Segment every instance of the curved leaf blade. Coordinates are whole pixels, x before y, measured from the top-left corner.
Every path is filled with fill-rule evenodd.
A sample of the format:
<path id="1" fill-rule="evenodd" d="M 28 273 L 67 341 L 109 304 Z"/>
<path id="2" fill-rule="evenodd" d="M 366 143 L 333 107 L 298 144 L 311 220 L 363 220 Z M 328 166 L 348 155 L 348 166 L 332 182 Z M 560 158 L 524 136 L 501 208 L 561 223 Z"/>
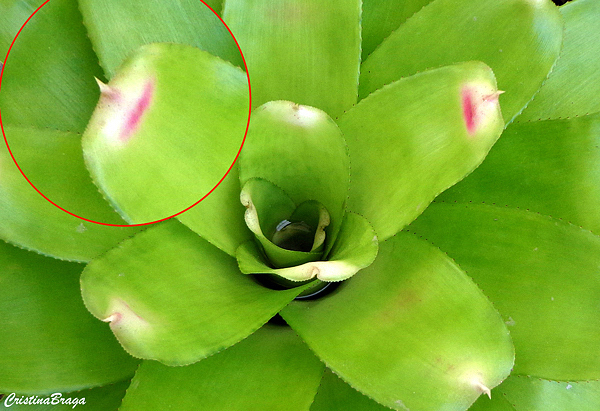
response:
<path id="1" fill-rule="evenodd" d="M 339 120 L 339 126 L 346 138 L 352 167 L 348 208 L 366 217 L 373 225 L 381 242 L 393 235 L 419 215 L 438 194 L 464 177 L 481 163 L 503 129 L 502 117 L 497 102 L 497 91 L 493 72 L 481 62 L 469 62 L 424 72 L 398 81 L 364 99 Z"/>
<path id="2" fill-rule="evenodd" d="M 129 240 L 89 264 L 82 274 L 82 292 L 85 304 L 96 317 L 110 324 L 112 331 L 128 352 L 137 357 L 157 360 L 169 365 L 186 365 L 200 360 L 240 341 L 260 327 L 300 293 L 302 289 L 275 291 L 264 288 L 239 272 L 235 260 L 175 221 L 169 221 L 152 227 Z"/>
<path id="3" fill-rule="evenodd" d="M 508 127 L 480 167 L 472 174 L 459 183 L 440 195 L 436 200 L 440 202 L 469 202 L 494 204 L 532 210 L 571 222 L 589 229 L 595 233 L 600 234 L 600 168 L 600 113 L 579 118 L 512 124 Z"/>
<path id="4" fill-rule="evenodd" d="M 140 230 L 136 227 L 108 227 L 81 220 L 62 211 L 50 203 L 33 189 L 16 167 L 5 145 L 0 150 L 0 237 L 19 246 L 61 259 L 77 261 L 88 261 L 111 248 L 124 239 Z M 82 217 L 110 224 L 126 224 L 111 208 L 94 186 L 84 165 L 79 135 L 67 132 L 16 127 L 5 127 L 5 133 L 13 153 L 24 173 L 41 192 L 58 205 Z"/>
<path id="5" fill-rule="evenodd" d="M 247 77 L 241 70 L 222 60 L 196 48 L 178 44 L 160 43 L 142 47 L 126 63 L 108 85 L 101 85 L 103 93 L 82 140 L 84 156 L 93 179 L 128 222 L 145 223 L 162 219 L 183 211 L 208 194 L 229 170 L 239 151 L 246 131 L 249 109 Z"/>
<path id="6" fill-rule="evenodd" d="M 251 178 L 263 178 L 279 187 L 298 205 L 305 201 L 315 200 L 324 205 L 330 215 L 331 223 L 326 231 L 327 237 L 326 252 L 331 248 L 341 224 L 348 194 L 349 166 L 346 145 L 342 134 L 333 120 L 324 112 L 318 109 L 285 101 L 275 101 L 264 104 L 253 112 L 246 142 L 239 158 L 240 180 L 242 187 Z"/>
<path id="7" fill-rule="evenodd" d="M 83 132 L 99 95 L 93 76 L 102 77 L 102 72 L 81 21 L 81 17 L 75 1 L 67 0 L 51 0 L 34 15 L 18 37 L 6 61 L 3 74 L 0 95 L 0 106 L 3 124 L 56 129 L 66 131 Z M 17 7 L 14 1 L 10 0 L 0 5 L 0 14 L 8 8 L 9 18 Z"/>
<path id="8" fill-rule="evenodd" d="M 307 410 L 316 392 L 324 367 L 292 330 L 282 327 L 266 325 L 244 340 L 229 348 L 211 357 L 186 367 L 168 367 L 152 361 L 145 361 L 136 374 L 120 409 L 121 411 L 146 410 L 163 410 L 170 407 L 183 410 L 192 409 L 200 411 L 226 410 L 231 411 L 261 410 L 278 411 L 300 411 Z"/>
<path id="9" fill-rule="evenodd" d="M 357 391 L 350 386 L 328 369 L 326 369 L 323 375 L 318 391 L 310 408 L 310 411 L 350 410 L 371 411 L 386 411 L 390 409 L 378 403 Z"/>
<path id="10" fill-rule="evenodd" d="M 158 42 L 170 42 L 193 46 L 229 61 L 235 65 L 242 66 L 242 58 L 234 40 L 225 26 L 209 8 L 199 0 L 172 0 L 165 2 L 142 0 L 129 0 L 125 2 L 116 0 L 79 0 L 79 4 L 88 33 L 108 78 L 112 78 L 123 61 L 141 46 Z"/>
<path id="11" fill-rule="evenodd" d="M 377 46 L 410 17 L 417 12 L 423 7 L 433 0 L 363 0 L 362 9 L 361 31 L 362 45 L 362 59 L 363 61 L 375 50 Z"/>
<path id="12" fill-rule="evenodd" d="M 506 92 L 500 99 L 505 122 L 510 123 L 524 108 L 543 83 L 559 55 L 562 41 L 563 23 L 557 7 L 549 0 L 506 0 L 500 2 L 496 0 L 435 0 L 411 18 L 382 43 L 380 47 L 362 64 L 359 94 L 361 98 L 391 82 L 427 69 L 469 60 L 483 61 L 493 69 L 498 81 L 498 87 Z"/>
<path id="13" fill-rule="evenodd" d="M 360 0 L 341 0 L 325 3 L 318 0 L 305 0 L 301 2 L 294 0 L 265 0 L 260 2 L 247 0 L 228 0 L 225 4 L 223 17 L 235 35 L 244 54 L 252 81 L 253 106 L 257 107 L 269 101 L 284 100 L 319 108 L 335 118 L 356 103 L 358 88 L 358 76 L 360 60 Z"/>
<path id="14" fill-rule="evenodd" d="M 550 218 L 521 210 L 493 206 L 464 204 L 434 204 L 410 226 L 411 230 L 425 237 L 453 257 L 477 283 L 502 314 L 509 327 L 516 349 L 515 373 L 557 380 L 573 380 L 596 379 L 600 376 L 600 319 L 598 315 L 598 297 L 600 293 L 600 278 L 597 271 L 600 266 L 600 238 L 585 230 Z"/>
<path id="15" fill-rule="evenodd" d="M 68 263 L 44 257 L 0 242 L 0 285 L 2 292 L 0 303 L 0 327 L 2 334 L 0 341 L 0 392 L 10 393 L 14 392 L 29 395 L 71 391 L 108 384 L 125 379 L 133 374 L 138 362 L 123 351 L 112 335 L 87 312 L 81 301 L 79 286 L 79 274 L 84 267 L 80 264 Z"/>
<path id="16" fill-rule="evenodd" d="M 575 2 L 569 2 L 559 9 L 565 23 L 564 41 L 559 60 L 540 90 L 517 121 L 545 119 L 567 118 L 600 112 L 600 72 L 598 68 L 600 64 L 600 5 L 597 1 L 589 0 L 579 0 Z"/>
<path id="17" fill-rule="evenodd" d="M 582 381 L 578 382 L 552 381 L 532 377 L 518 376 L 511 376 L 498 389 L 513 406 L 515 410 L 542 411 L 562 411 L 566 410 L 589 411 L 597 411 L 600 407 L 600 381 Z"/>
<path id="18" fill-rule="evenodd" d="M 365 218 L 355 213 L 346 213 L 340 232 L 327 260 L 311 261 L 300 265 L 283 268 L 274 268 L 265 261 L 263 254 L 257 244 L 253 241 L 246 242 L 238 248 L 236 255 L 240 269 L 245 274 L 274 274 L 292 281 L 306 281 L 316 278 L 322 281 L 335 282 L 345 280 L 371 264 L 375 260 L 378 250 L 378 240 L 373 229 Z"/>
<path id="19" fill-rule="evenodd" d="M 499 315 L 476 285 L 448 258 L 436 248 L 406 233 L 401 233 L 381 244 L 378 257 L 373 264 L 345 283 L 326 298 L 307 302 L 293 302 L 282 311 L 281 315 L 319 357 L 336 373 L 358 390 L 388 407 L 399 410 L 466 410 L 480 394 L 497 385 L 509 374 L 513 363 L 514 353 L 508 332 Z"/>

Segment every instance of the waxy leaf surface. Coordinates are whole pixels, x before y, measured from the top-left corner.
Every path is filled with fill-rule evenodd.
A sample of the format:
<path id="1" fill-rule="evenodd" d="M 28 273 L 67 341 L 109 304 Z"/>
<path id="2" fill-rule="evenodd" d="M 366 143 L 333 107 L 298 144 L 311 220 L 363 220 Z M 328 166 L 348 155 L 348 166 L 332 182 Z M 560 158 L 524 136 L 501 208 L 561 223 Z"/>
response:
<path id="1" fill-rule="evenodd" d="M 175 44 L 162 43 L 145 46 L 132 56 L 108 85 L 101 85 L 102 95 L 82 141 L 86 163 L 95 182 L 129 222 L 144 223 L 168 217 L 185 209 L 201 199 L 220 181 L 231 166 L 242 144 L 248 119 L 249 102 L 247 77 L 239 68 L 194 47 Z"/>
<path id="2" fill-rule="evenodd" d="M 559 54 L 562 42 L 563 22 L 557 7 L 550 0 L 435 0 L 412 17 L 389 37 L 382 44 L 361 66 L 360 97 L 364 97 L 388 83 L 427 69 L 464 61 L 475 60 L 483 61 L 492 68 L 497 78 L 499 89 L 507 92 L 500 99 L 504 120 L 508 123 L 526 106 L 548 75 Z"/>
<path id="3" fill-rule="evenodd" d="M 534 377 L 518 376 L 511 376 L 497 389 L 513 406 L 515 411 L 597 411 L 600 407 L 600 381 L 580 381 L 576 382 L 560 381 L 550 381 Z"/>
<path id="4" fill-rule="evenodd" d="M 143 0 L 79 0 L 80 6 L 88 33 L 108 78 L 112 78 L 123 61 L 142 45 L 159 42 L 167 42 L 191 45 L 238 65 L 242 65 L 241 55 L 232 37 L 225 26 L 211 10 L 199 0 L 171 0 L 167 2 Z"/>
<path id="5" fill-rule="evenodd" d="M 235 260 L 216 248 L 176 221 L 168 221 L 139 234 L 89 264 L 82 275 L 82 294 L 87 307 L 96 317 L 110 323 L 110 328 L 129 353 L 138 357 L 158 360 L 169 365 L 186 365 L 200 360 L 238 342 L 259 328 L 303 290 L 274 291 L 263 287 L 239 272 Z"/>
<path id="6" fill-rule="evenodd" d="M 88 313 L 81 300 L 78 279 L 83 265 L 59 261 L 19 249 L 0 241 L 0 288 L 2 295 L 0 299 L 0 328 L 2 335 L 0 342 L 0 392 L 26 394 L 47 394 L 57 392 L 66 392 L 108 384 L 119 381 L 132 375 L 139 362 L 126 354 L 108 330 Z"/>
<path id="7" fill-rule="evenodd" d="M 433 0 L 363 0 L 362 8 L 361 31 L 361 35 L 362 61 L 364 61 L 376 48 L 387 37 L 410 17 Z"/>
<path id="8" fill-rule="evenodd" d="M 600 378 L 600 317 L 597 312 L 600 299 L 600 238 L 587 231 L 552 218 L 521 210 L 487 205 L 434 204 L 408 228 L 421 235 L 446 252 L 471 276 L 500 312 L 509 329 L 516 348 L 515 373 L 556 380 L 583 380 Z"/>
<path id="9" fill-rule="evenodd" d="M 508 332 L 498 313 L 469 277 L 439 250 L 411 234 L 401 233 L 381 244 L 378 256 L 373 264 L 342 285 L 326 298 L 307 302 L 293 302 L 281 312 L 282 316 L 310 347 L 332 370 L 353 387 L 384 405 L 397 410 L 465 410 L 484 392 L 499 384 L 509 373 L 513 364 L 514 353 Z"/>
<path id="10" fill-rule="evenodd" d="M 321 380 L 318 391 L 310 408 L 310 411 L 352 410 L 369 411 L 388 411 L 389 409 L 362 394 L 354 389 L 328 369 L 326 369 Z"/>
<path id="11" fill-rule="evenodd" d="M 19 246 L 62 259 L 78 261 L 88 261 L 111 248 L 121 241 L 137 232 L 139 228 L 121 228 L 104 226 L 84 221 L 68 214 L 53 205 L 36 192 L 19 171 L 9 154 L 8 150 L 3 143 L 0 149 L 0 237 Z M 116 224 L 126 224 L 101 196 L 93 183 L 84 165 L 79 134 L 51 130 L 16 127 L 5 127 L 5 133 L 14 156 L 25 174 L 40 192 L 61 207 L 82 217 L 105 223 Z"/>
<path id="12" fill-rule="evenodd" d="M 351 165 L 349 209 L 365 216 L 373 225 L 381 242 L 393 235 L 419 215 L 438 194 L 461 179 L 481 163 L 503 129 L 503 122 L 497 99 L 497 92 L 493 72 L 481 62 L 469 62 L 424 72 L 398 81 L 364 99 L 339 120 L 339 126 L 347 141 Z"/>
<path id="13" fill-rule="evenodd" d="M 313 106 L 323 110 L 335 118 L 356 103 L 360 57 L 360 16 L 361 2 L 357 0 L 340 0 L 325 3 L 319 0 L 265 0 L 261 1 L 245 0 L 226 0 L 223 13 L 224 19 L 235 35 L 244 54 L 252 82 L 253 106 L 256 107 L 272 100 L 288 100 L 298 104 Z"/>
<path id="14" fill-rule="evenodd" d="M 440 195 L 436 200 L 448 202 L 456 201 L 466 203 L 471 201 L 528 209 L 568 221 L 591 230 L 600 235 L 600 167 L 600 113 L 579 118 L 511 124 L 502 135 L 481 166 L 472 174 L 456 185 Z"/>
<path id="15" fill-rule="evenodd" d="M 99 94 L 93 78 L 102 76 L 102 72 L 85 31 L 76 2 L 71 0 L 51 0 L 35 14 L 19 35 L 6 61 L 0 91 L 0 107 L 3 125 L 13 125 L 45 127 L 67 131 L 83 132 L 88 121 Z M 0 14 L 16 14 L 22 19 L 24 4 L 9 0 L 0 4 Z M 19 24 L 19 29 L 29 16 L 28 14 Z"/>
<path id="16" fill-rule="evenodd" d="M 600 66 L 600 2 L 593 0 L 578 0 L 566 4 L 559 9 L 564 19 L 565 28 L 563 45 L 560 56 L 554 68 L 538 93 L 517 121 L 522 121 L 555 118 L 565 118 L 590 114 L 600 111 Z"/>
<path id="17" fill-rule="evenodd" d="M 266 325 L 241 342 L 198 363 L 185 367 L 168 367 L 152 361 L 145 361 L 135 375 L 120 411 L 154 410 L 159 411 L 170 408 L 184 410 L 212 411 L 217 410 L 237 411 L 256 410 L 283 411 L 303 411 L 307 410 L 316 392 L 323 370 L 323 365 L 297 336 L 293 331 L 285 327 Z"/>

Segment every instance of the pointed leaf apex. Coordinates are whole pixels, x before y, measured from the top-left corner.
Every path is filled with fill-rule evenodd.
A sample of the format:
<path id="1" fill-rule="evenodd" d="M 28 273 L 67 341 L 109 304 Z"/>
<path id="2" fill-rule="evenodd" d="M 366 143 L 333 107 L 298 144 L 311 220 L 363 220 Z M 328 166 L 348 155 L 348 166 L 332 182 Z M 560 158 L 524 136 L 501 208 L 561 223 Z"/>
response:
<path id="1" fill-rule="evenodd" d="M 474 387 L 482 393 L 486 394 L 491 400 L 491 390 L 486 385 L 481 382 L 480 377 L 475 377 L 471 382 Z"/>
<path id="2" fill-rule="evenodd" d="M 99 87 L 101 94 L 108 96 L 115 96 L 118 94 L 116 89 L 115 89 L 104 83 L 96 77 L 94 77 Z"/>

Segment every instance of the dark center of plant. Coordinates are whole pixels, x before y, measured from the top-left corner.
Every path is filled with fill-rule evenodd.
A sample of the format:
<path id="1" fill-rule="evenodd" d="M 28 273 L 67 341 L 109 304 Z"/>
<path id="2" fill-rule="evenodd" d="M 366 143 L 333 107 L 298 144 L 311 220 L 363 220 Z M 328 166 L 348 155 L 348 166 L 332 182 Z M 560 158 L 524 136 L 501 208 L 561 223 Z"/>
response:
<path id="1" fill-rule="evenodd" d="M 315 230 L 303 221 L 296 222 L 292 222 L 288 220 L 283 220 L 277 225 L 276 230 L 271 239 L 274 244 L 282 248 L 294 251 L 309 252 L 313 246 Z"/>

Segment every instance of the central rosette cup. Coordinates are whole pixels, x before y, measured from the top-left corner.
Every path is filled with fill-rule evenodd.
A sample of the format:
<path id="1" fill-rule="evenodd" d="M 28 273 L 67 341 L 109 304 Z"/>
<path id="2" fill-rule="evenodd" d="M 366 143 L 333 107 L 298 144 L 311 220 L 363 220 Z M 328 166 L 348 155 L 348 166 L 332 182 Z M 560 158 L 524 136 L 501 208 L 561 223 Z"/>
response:
<path id="1" fill-rule="evenodd" d="M 285 101 L 272 101 L 258 108 L 253 114 L 246 143 L 239 160 L 241 189 L 240 201 L 246 207 L 245 222 L 256 238 L 241 245 L 236 254 L 241 271 L 246 274 L 254 274 L 261 277 L 259 281 L 287 288 L 314 281 L 312 289 L 324 286 L 323 282 L 335 282 L 347 279 L 373 262 L 377 254 L 378 246 L 377 236 L 368 221 L 359 215 L 345 211 L 349 182 L 349 163 L 345 141 L 335 122 L 322 110 Z"/>

